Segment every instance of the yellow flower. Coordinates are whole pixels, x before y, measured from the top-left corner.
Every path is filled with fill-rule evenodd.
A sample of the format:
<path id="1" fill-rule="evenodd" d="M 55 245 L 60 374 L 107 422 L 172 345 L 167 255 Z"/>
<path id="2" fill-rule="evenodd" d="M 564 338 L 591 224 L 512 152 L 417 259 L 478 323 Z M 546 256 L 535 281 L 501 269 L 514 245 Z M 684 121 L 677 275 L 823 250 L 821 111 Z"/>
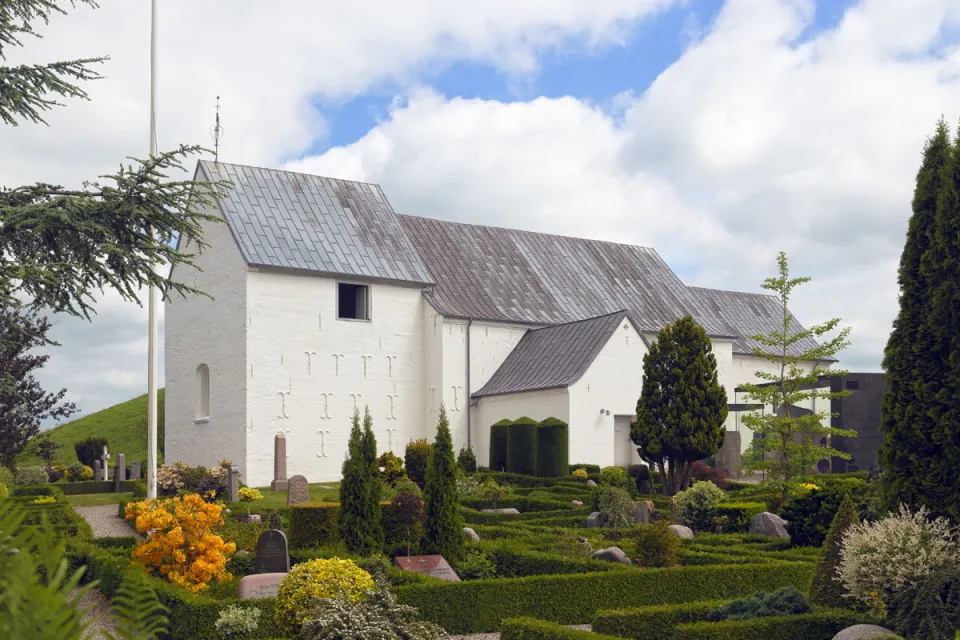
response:
<path id="1" fill-rule="evenodd" d="M 353 561 L 337 558 L 317 559 L 295 565 L 279 585 L 275 609 L 275 615 L 278 625 L 290 632 L 294 632 L 299 629 L 308 612 L 311 601 L 318 598 L 331 598 L 342 592 L 351 600 L 358 601 L 374 588 L 374 582 L 370 574 L 359 568 Z"/>

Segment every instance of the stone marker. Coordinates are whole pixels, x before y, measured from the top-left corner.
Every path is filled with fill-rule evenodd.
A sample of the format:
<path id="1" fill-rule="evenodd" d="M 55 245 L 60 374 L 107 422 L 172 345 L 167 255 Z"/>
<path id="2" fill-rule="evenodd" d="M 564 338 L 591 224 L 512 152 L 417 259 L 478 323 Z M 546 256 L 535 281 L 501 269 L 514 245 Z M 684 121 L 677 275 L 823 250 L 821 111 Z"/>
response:
<path id="1" fill-rule="evenodd" d="M 103 472 L 103 468 L 101 460 L 94 460 L 94 477 L 95 481 L 104 481 Z"/>
<path id="2" fill-rule="evenodd" d="M 295 475 L 289 479 L 287 489 L 288 495 L 287 502 L 287 506 L 304 503 L 309 501 L 309 492 L 307 480 L 303 475 Z"/>
<path id="3" fill-rule="evenodd" d="M 590 479 L 588 479 L 586 483 L 587 486 L 590 487 L 595 487 L 598 485 L 597 484 L 594 480 Z"/>
<path id="4" fill-rule="evenodd" d="M 136 460 L 131 462 L 130 476 L 130 480 L 135 481 L 139 481 L 141 478 L 141 462 Z"/>
<path id="5" fill-rule="evenodd" d="M 101 458 L 104 476 L 103 479 L 105 481 L 109 481 L 109 456 L 108 449 L 105 445 L 103 452 L 102 458 Z"/>
<path id="6" fill-rule="evenodd" d="M 239 501 L 239 468 L 235 465 L 231 465 L 229 469 L 229 483 L 228 481 L 229 499 L 231 502 L 235 502 Z"/>
<path id="7" fill-rule="evenodd" d="M 872 640 L 890 637 L 897 637 L 894 632 L 879 626 L 868 624 L 858 624 L 842 630 L 835 635 L 831 640 Z"/>
<path id="8" fill-rule="evenodd" d="M 693 531 L 688 527 L 681 525 L 671 525 L 668 530 L 679 538 L 684 539 L 693 539 L 694 537 Z"/>
<path id="9" fill-rule="evenodd" d="M 447 562 L 441 555 L 429 555 L 425 556 L 409 556 L 405 557 L 399 556 L 394 559 L 394 564 L 398 567 L 405 570 L 426 574 L 447 581 L 460 581 L 460 579 Z"/>
<path id="10" fill-rule="evenodd" d="M 478 542 L 480 541 L 480 538 L 473 528 L 467 527 L 463 529 L 466 539 L 471 541 Z"/>
<path id="11" fill-rule="evenodd" d="M 728 478 L 742 478 L 741 437 L 740 431 L 726 431 L 724 442 L 720 449 L 715 453 L 715 467 L 721 471 Z"/>
<path id="12" fill-rule="evenodd" d="M 256 550 L 255 568 L 258 573 L 274 573 L 289 572 L 290 567 L 287 538 L 282 531 L 272 529 L 262 532 L 258 538 Z"/>
<path id="13" fill-rule="evenodd" d="M 496 513 L 512 515 L 518 515 L 521 513 L 515 508 L 500 508 L 498 509 L 483 509 L 482 512 L 492 513 Z"/>
<path id="14" fill-rule="evenodd" d="M 596 551 L 591 555 L 591 559 L 613 562 L 617 562 L 632 566 L 632 562 L 620 548 L 614 546 Z"/>
<path id="15" fill-rule="evenodd" d="M 120 483 L 121 483 L 119 471 L 120 467 L 115 466 L 113 471 L 114 475 L 113 480 L 113 490 L 115 493 L 119 493 L 121 489 L 120 488 Z"/>
<path id="16" fill-rule="evenodd" d="M 638 524 L 650 524 L 652 513 L 656 510 L 652 501 L 640 501 L 635 503 L 634 522 Z"/>
<path id="17" fill-rule="evenodd" d="M 265 573 L 249 575 L 242 577 L 239 582 L 238 589 L 238 599 L 243 600 L 276 597 L 281 580 L 288 574 L 286 573 L 277 572 L 275 573 Z"/>
<path id="18" fill-rule="evenodd" d="M 593 512 L 588 516 L 586 524 L 586 528 L 598 528 L 601 526 L 600 517 L 600 512 Z"/>
<path id="19" fill-rule="evenodd" d="M 117 462 L 116 466 L 117 470 L 115 477 L 121 482 L 126 481 L 126 465 L 125 454 L 118 454 L 116 458 L 117 458 Z"/>
<path id="20" fill-rule="evenodd" d="M 282 491 L 287 489 L 288 483 L 286 476 L 287 472 L 286 461 L 286 438 L 283 432 L 278 432 L 275 438 L 274 449 L 274 479 L 271 483 L 271 490 L 276 491 Z"/>
<path id="21" fill-rule="evenodd" d="M 748 532 L 751 534 L 772 536 L 784 539 L 790 539 L 790 536 L 786 529 L 786 522 L 778 516 L 769 512 L 765 512 L 755 515 L 750 522 Z"/>

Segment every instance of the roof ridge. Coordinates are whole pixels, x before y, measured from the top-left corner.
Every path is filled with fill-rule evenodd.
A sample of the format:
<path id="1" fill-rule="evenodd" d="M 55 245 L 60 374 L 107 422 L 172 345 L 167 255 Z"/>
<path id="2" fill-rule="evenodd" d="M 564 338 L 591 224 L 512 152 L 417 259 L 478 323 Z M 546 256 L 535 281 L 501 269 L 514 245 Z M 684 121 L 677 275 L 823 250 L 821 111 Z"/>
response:
<path id="1" fill-rule="evenodd" d="M 722 289 L 710 287 L 703 287 L 692 285 L 685 285 L 691 289 L 695 289 L 703 291 L 713 291 L 743 295 L 760 296 L 778 299 L 779 301 L 779 296 L 771 293 L 754 292 L 740 291 L 728 289 Z"/>
<path id="2" fill-rule="evenodd" d="M 338 177 L 321 175 L 286 169 L 280 169 L 249 164 L 232 163 L 219 161 L 215 162 L 201 159 L 198 163 L 203 164 L 218 165 L 222 165 L 252 169 L 307 177 L 316 179 L 317 178 L 329 180 L 340 180 L 340 181 L 373 186 L 383 191 L 381 185 L 377 183 Z"/>
<path id="3" fill-rule="evenodd" d="M 549 329 L 563 327 L 581 323 L 590 322 L 617 315 L 629 316 L 629 313 L 625 308 L 617 311 L 578 320 L 543 326 L 528 330 L 528 333 Z"/>

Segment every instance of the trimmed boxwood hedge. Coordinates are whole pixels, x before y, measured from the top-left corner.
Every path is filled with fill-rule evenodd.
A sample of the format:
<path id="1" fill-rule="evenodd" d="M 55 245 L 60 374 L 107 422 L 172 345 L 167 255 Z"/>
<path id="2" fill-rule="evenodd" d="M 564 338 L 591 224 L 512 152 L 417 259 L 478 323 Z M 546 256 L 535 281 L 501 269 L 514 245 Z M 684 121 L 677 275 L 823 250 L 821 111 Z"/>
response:
<path id="1" fill-rule="evenodd" d="M 498 578 L 509 578 L 540 575 L 578 574 L 622 570 L 628 570 L 627 565 L 585 558 L 573 558 L 556 554 L 518 549 L 494 543 L 482 542 L 481 546 L 485 554 L 496 566 Z"/>
<path id="2" fill-rule="evenodd" d="M 507 472 L 525 475 L 536 475 L 537 463 L 537 436 L 539 424 L 535 421 L 528 417 L 521 417 L 512 423 L 508 428 L 507 451 Z"/>
<path id="3" fill-rule="evenodd" d="M 721 503 L 716 506 L 716 516 L 725 516 L 729 519 L 724 528 L 724 533 L 747 533 L 750 521 L 754 516 L 767 510 L 767 504 L 758 502 L 738 502 L 734 503 Z"/>
<path id="4" fill-rule="evenodd" d="M 337 539 L 337 518 L 339 503 L 309 502 L 290 506 L 289 544 L 291 549 L 302 549 L 327 545 L 335 543 Z"/>
<path id="5" fill-rule="evenodd" d="M 593 617 L 592 628 L 599 633 L 640 640 L 671 640 L 676 625 L 707 620 L 711 612 L 730 600 L 717 600 L 712 601 L 649 606 L 627 609 L 600 611 Z"/>
<path id="6" fill-rule="evenodd" d="M 800 615 L 761 617 L 744 620 L 732 620 L 717 622 L 699 622 L 679 625 L 674 629 L 673 640 L 755 640 L 759 638 L 766 640 L 807 640 L 815 638 L 831 638 L 841 630 L 864 621 L 864 616 L 849 611 L 834 609 Z"/>
<path id="7" fill-rule="evenodd" d="M 465 581 L 440 585 L 413 585 L 396 588 L 399 601 L 419 608 L 422 618 L 436 622 L 452 633 L 479 633 L 496 631 L 504 618 L 530 616 L 568 624 L 589 623 L 596 612 L 605 609 L 742 597 L 758 591 L 771 591 L 790 584 L 806 592 L 813 572 L 813 563 L 782 562 L 761 565 L 713 566 L 655 569 L 639 569 L 598 573 Z"/>
<path id="8" fill-rule="evenodd" d="M 532 618 L 514 618 L 503 621 L 500 629 L 501 635 L 501 640 L 617 640 L 612 637 L 577 629 L 573 629 L 554 623 Z"/>
<path id="9" fill-rule="evenodd" d="M 499 421 L 490 427 L 489 468 L 494 471 L 500 472 L 507 470 L 508 433 L 509 427 L 514 423 L 510 420 L 504 419 Z"/>
<path id="10" fill-rule="evenodd" d="M 79 495 L 109 493 L 114 493 L 115 483 L 112 481 L 93 481 L 73 482 L 57 483 L 55 486 L 61 490 L 65 495 Z M 120 482 L 120 493 L 133 492 L 138 481 L 131 481 L 129 480 Z"/>
<path id="11" fill-rule="evenodd" d="M 569 436 L 567 423 L 552 417 L 541 422 L 537 432 L 537 452 L 536 475 L 540 477 L 564 477 L 568 476 L 569 460 Z"/>

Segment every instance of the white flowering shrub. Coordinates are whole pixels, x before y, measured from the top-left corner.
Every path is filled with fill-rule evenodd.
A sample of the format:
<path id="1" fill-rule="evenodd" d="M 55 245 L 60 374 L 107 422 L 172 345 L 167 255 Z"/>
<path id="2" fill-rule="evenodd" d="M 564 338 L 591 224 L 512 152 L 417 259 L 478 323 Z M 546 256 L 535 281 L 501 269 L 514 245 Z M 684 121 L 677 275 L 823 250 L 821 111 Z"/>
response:
<path id="1" fill-rule="evenodd" d="M 922 507 L 913 514 L 906 505 L 901 505 L 897 514 L 892 513 L 880 520 L 850 527 L 843 538 L 840 564 L 837 571 L 838 578 L 853 598 L 873 607 L 879 598 L 885 603 L 895 592 L 938 569 L 958 566 L 960 562 L 960 547 L 956 531 L 945 518 L 929 519 L 927 510 Z"/>
<path id="2" fill-rule="evenodd" d="M 440 640 L 447 637 L 446 632 L 435 624 L 418 619 L 417 609 L 411 606 L 398 604 L 395 597 L 384 584 L 379 584 L 377 590 L 371 593 L 367 599 L 356 602 L 342 596 L 329 599 L 317 600 L 307 616 L 299 635 L 300 640 L 394 640 L 398 638 L 413 640 Z"/>
<path id="3" fill-rule="evenodd" d="M 230 605 L 221 611 L 215 625 L 218 632 L 226 639 L 244 638 L 258 629 L 261 610 L 243 607 L 235 605 Z"/>
<path id="4" fill-rule="evenodd" d="M 158 490 L 161 495 L 174 495 L 179 489 L 183 488 L 183 471 L 190 467 L 182 462 L 175 462 L 171 464 L 162 464 L 157 467 L 157 480 Z"/>
<path id="5" fill-rule="evenodd" d="M 673 497 L 672 502 L 677 514 L 681 516 L 684 522 L 694 530 L 707 531 L 713 528 L 713 520 L 716 515 L 716 506 L 726 498 L 726 493 L 711 481 L 697 481 L 688 489 L 679 493 Z"/>

